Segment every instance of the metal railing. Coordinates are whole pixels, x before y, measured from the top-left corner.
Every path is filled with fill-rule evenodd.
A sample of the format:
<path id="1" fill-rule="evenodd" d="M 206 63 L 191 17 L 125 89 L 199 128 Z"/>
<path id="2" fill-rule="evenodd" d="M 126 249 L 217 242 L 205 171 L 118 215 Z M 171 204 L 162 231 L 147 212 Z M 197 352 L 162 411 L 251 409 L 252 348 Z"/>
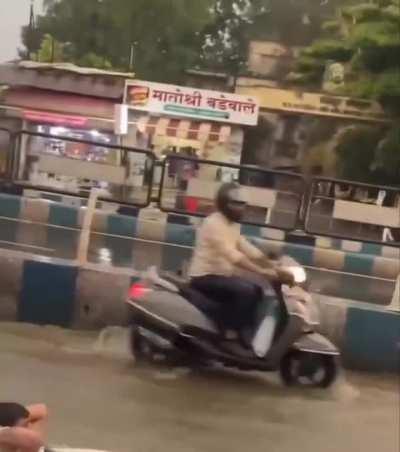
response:
<path id="1" fill-rule="evenodd" d="M 392 246 L 400 247 L 400 189 L 396 187 L 381 186 L 327 178 L 314 178 L 308 188 L 302 176 L 297 174 L 254 167 L 173 155 L 160 160 L 150 151 L 102 142 L 24 131 L 13 133 L 6 129 L 0 129 L 9 138 L 9 148 L 5 153 L 5 174 L 0 174 L 0 181 L 16 192 L 22 194 L 28 190 L 40 191 L 61 196 L 70 196 L 85 199 L 87 204 L 92 188 L 96 190 L 96 200 L 114 203 L 131 208 L 143 208 L 154 202 L 163 212 L 199 217 L 206 215 L 213 209 L 213 197 L 218 186 L 225 181 L 235 181 L 239 183 L 248 205 L 243 223 L 261 227 L 275 228 L 288 231 L 299 229 L 309 234 L 379 244 L 386 243 Z M 87 154 L 85 159 L 75 159 L 75 150 L 78 155 L 82 152 Z M 98 154 L 104 155 L 103 161 L 98 160 Z"/>
<path id="2" fill-rule="evenodd" d="M 114 202 L 123 205 L 142 207 L 146 207 L 151 203 L 153 174 L 155 163 L 155 155 L 149 151 L 113 144 L 31 132 L 22 131 L 15 134 L 15 145 L 8 165 L 10 169 L 9 177 L 15 185 L 27 189 L 43 190 L 47 192 L 89 198 L 91 188 L 102 189 L 98 196 L 99 200 Z M 86 159 L 79 158 L 80 153 L 87 153 Z M 102 154 L 103 158 L 99 159 L 98 154 Z"/>
<path id="3" fill-rule="evenodd" d="M 168 156 L 164 161 L 158 201 L 160 209 L 166 212 L 200 217 L 205 216 L 214 210 L 214 198 L 219 186 L 224 182 L 237 182 L 240 186 L 241 196 L 246 202 L 246 208 L 242 223 L 257 226 L 293 230 L 297 227 L 301 205 L 305 189 L 305 182 L 302 176 L 296 174 L 221 162 L 176 156 Z"/>
<path id="4" fill-rule="evenodd" d="M 328 178 L 314 178 L 310 189 L 304 228 L 307 233 L 314 235 L 328 236 L 335 238 L 376 243 L 385 243 L 389 238 L 391 243 L 400 245 L 400 188 L 368 184 Z"/>

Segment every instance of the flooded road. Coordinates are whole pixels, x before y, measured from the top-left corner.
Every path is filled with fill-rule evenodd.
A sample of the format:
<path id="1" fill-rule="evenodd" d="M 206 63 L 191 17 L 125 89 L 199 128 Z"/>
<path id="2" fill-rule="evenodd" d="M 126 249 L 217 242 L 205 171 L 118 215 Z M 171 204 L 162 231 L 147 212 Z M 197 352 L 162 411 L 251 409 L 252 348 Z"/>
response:
<path id="1" fill-rule="evenodd" d="M 186 369 L 137 368 L 127 353 L 126 331 L 118 328 L 109 329 L 101 334 L 66 331 L 51 327 L 44 328 L 24 325 L 0 324 L 0 399 L 27 402 L 39 401 L 47 403 L 51 412 L 50 427 L 50 444 L 63 446 L 97 448 L 118 452 L 246 452 L 399 452 L 399 395 L 396 378 L 387 376 L 372 376 L 348 373 L 329 391 L 286 390 L 274 375 L 247 374 L 216 369 L 193 372 Z"/>

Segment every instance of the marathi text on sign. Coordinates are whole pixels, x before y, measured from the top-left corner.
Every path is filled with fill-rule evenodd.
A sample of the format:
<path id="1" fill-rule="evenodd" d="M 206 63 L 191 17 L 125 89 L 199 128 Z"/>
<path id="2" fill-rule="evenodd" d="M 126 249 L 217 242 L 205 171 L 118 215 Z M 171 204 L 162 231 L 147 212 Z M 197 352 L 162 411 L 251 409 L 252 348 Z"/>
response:
<path id="1" fill-rule="evenodd" d="M 175 115 L 246 125 L 256 125 L 258 121 L 258 115 L 259 109 L 258 102 L 252 97 L 206 90 L 200 90 L 191 88 L 147 82 L 132 81 L 127 83 L 125 101 L 132 108 L 156 114 L 166 114 Z"/>

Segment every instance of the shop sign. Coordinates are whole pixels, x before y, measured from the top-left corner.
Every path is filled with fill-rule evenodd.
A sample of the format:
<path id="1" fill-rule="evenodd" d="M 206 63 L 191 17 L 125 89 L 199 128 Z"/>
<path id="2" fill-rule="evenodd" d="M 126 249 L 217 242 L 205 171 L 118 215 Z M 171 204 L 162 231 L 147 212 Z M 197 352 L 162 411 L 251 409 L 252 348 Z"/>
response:
<path id="1" fill-rule="evenodd" d="M 242 95 L 251 94 L 256 94 L 260 101 L 262 109 L 275 111 L 278 112 L 283 111 L 295 113 L 362 120 L 387 122 L 389 120 L 380 105 L 376 102 L 360 99 L 324 94 L 312 93 L 263 87 L 259 88 L 247 86 L 239 86 L 236 91 Z"/>
<path id="2" fill-rule="evenodd" d="M 257 100 L 252 96 L 244 96 L 231 93 L 222 93 L 215 91 L 207 90 L 141 81 L 126 81 L 125 103 L 132 109 L 149 113 L 192 118 L 200 120 L 214 121 L 227 123 L 253 126 L 257 124 L 258 120 L 259 106 Z"/>
<path id="3" fill-rule="evenodd" d="M 45 112 L 35 111 L 23 111 L 23 119 L 33 122 L 41 124 L 50 124 L 64 126 L 77 127 L 81 127 L 85 126 L 88 120 L 86 117 L 66 115 L 62 115 Z"/>

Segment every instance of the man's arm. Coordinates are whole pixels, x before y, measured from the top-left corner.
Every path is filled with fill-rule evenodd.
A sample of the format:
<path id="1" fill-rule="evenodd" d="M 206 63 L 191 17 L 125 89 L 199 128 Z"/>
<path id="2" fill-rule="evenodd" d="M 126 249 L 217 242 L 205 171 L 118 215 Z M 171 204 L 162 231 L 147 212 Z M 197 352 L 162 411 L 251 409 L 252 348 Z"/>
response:
<path id="1" fill-rule="evenodd" d="M 259 265 L 264 268 L 275 268 L 275 263 L 264 254 L 260 249 L 255 246 L 244 236 L 240 236 L 239 244 L 239 248 L 250 260 L 254 261 Z"/>
<path id="2" fill-rule="evenodd" d="M 8 448 L 19 450 L 22 452 L 38 452 L 40 448 L 44 446 L 41 436 L 37 433 L 33 431 L 26 428 L 14 427 L 12 428 L 8 428 L 0 430 L 0 446 L 2 445 Z"/>
<path id="3" fill-rule="evenodd" d="M 219 229 L 209 226 L 207 234 L 213 246 L 220 253 L 234 265 L 243 270 L 259 274 L 266 277 L 271 281 L 275 281 L 278 277 L 277 272 L 273 269 L 267 269 L 252 261 L 264 257 L 262 252 L 252 245 L 243 237 L 241 237 L 239 245 L 230 241 L 230 240 L 221 235 Z M 251 257 L 247 257 L 248 253 Z M 245 249 L 241 248 L 244 246 Z"/>
<path id="4" fill-rule="evenodd" d="M 278 280 L 278 273 L 272 268 L 266 268 L 259 265 L 250 260 L 248 257 L 243 254 L 240 260 L 236 264 L 236 266 L 243 270 L 249 271 L 263 276 L 267 278 L 270 282 L 274 282 Z"/>

